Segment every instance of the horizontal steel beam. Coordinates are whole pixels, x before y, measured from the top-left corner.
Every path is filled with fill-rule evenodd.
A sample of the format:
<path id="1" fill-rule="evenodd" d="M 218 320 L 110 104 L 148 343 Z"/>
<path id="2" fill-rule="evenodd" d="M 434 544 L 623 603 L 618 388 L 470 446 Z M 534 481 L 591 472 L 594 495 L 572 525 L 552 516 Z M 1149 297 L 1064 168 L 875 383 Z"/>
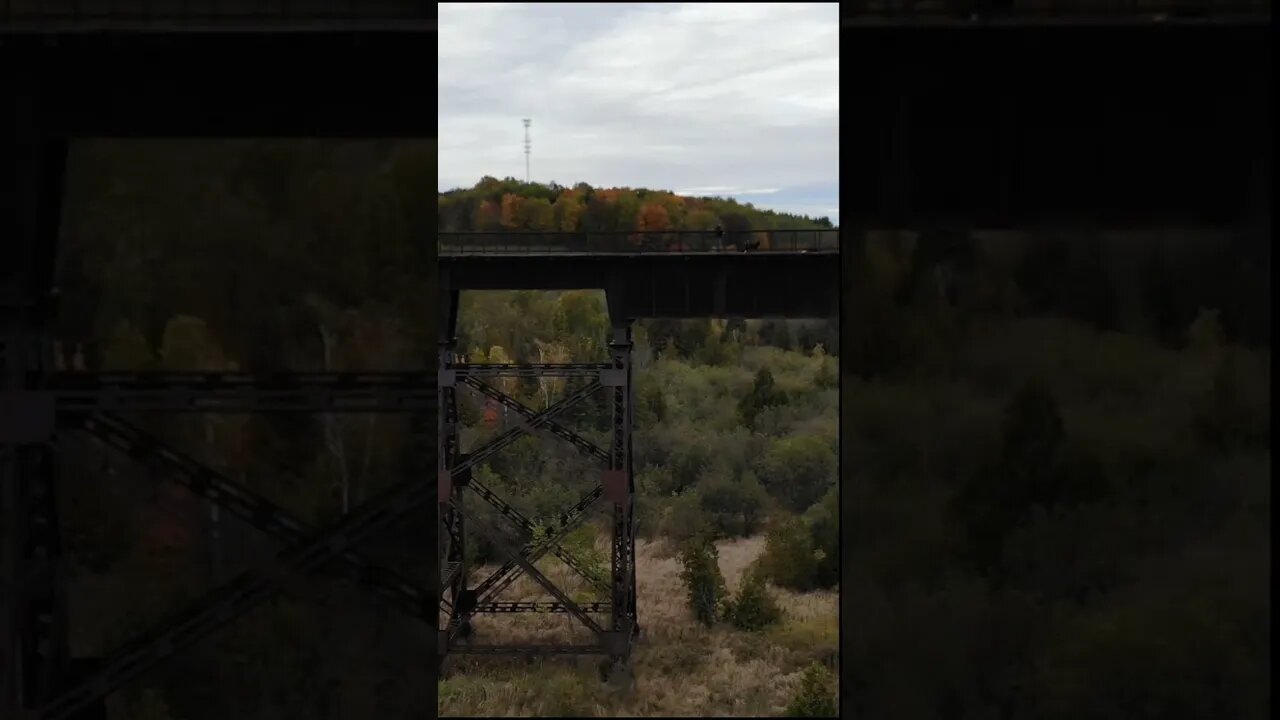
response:
<path id="1" fill-rule="evenodd" d="M 569 363 L 553 364 L 547 363 L 495 364 L 458 364 L 451 367 L 457 378 L 504 377 L 598 377 L 601 371 L 612 369 L 612 365 L 605 363 Z"/>
<path id="2" fill-rule="evenodd" d="M 557 602 L 517 601 L 510 601 L 506 602 L 497 602 L 483 603 L 476 606 L 474 613 L 496 614 L 513 613 L 567 613 L 571 611 L 562 603 Z M 581 603 L 580 608 L 585 612 L 608 614 L 612 611 L 612 603 L 604 602 Z"/>
<path id="3" fill-rule="evenodd" d="M 478 645 L 461 644 L 449 646 L 449 652 L 456 654 L 475 654 L 488 655 L 511 654 L 519 655 L 570 654 L 608 654 L 603 646 L 599 645 Z"/>
<path id="4" fill-rule="evenodd" d="M 434 410 L 437 399 L 435 372 L 367 373 L 282 373 L 263 375 L 236 373 L 127 373 L 113 372 L 87 373 L 68 372 L 54 374 L 40 391 L 52 394 L 58 411 L 64 412 L 144 410 L 148 411 L 240 413 L 285 412 L 397 412 Z"/>

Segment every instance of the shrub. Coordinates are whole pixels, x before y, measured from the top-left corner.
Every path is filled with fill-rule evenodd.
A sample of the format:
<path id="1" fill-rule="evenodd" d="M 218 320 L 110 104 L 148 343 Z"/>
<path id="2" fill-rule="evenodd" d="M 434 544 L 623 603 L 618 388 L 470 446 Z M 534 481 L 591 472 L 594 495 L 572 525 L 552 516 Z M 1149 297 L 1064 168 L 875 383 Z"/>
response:
<path id="1" fill-rule="evenodd" d="M 739 402 L 738 410 L 743 424 L 748 428 L 754 427 L 755 420 L 760 411 L 767 407 L 784 404 L 787 400 L 786 394 L 776 387 L 772 373 L 766 368 L 761 368 L 756 374 L 752 389 Z"/>
<path id="2" fill-rule="evenodd" d="M 815 661 L 807 667 L 802 676 L 800 686 L 786 710 L 785 715 L 791 717 L 838 717 L 834 675 L 830 670 Z"/>
<path id="3" fill-rule="evenodd" d="M 719 465 L 704 476 L 698 488 L 702 508 L 712 529 L 718 536 L 727 537 L 750 536 L 759 527 L 769 498 L 763 487 L 753 474 L 748 472 L 735 479 L 731 470 Z"/>
<path id="4" fill-rule="evenodd" d="M 736 629 L 749 631 L 757 631 L 780 622 L 782 618 L 782 609 L 766 588 L 764 575 L 758 565 L 750 568 L 744 577 L 736 597 L 725 606 L 726 617 Z"/>
<path id="5" fill-rule="evenodd" d="M 794 512 L 801 512 L 819 500 L 835 480 L 837 466 L 835 452 L 825 439 L 814 437 L 788 437 L 773 442 L 758 464 L 757 472 L 771 496 L 776 498 L 786 507 Z"/>
<path id="6" fill-rule="evenodd" d="M 816 388 L 823 389 L 827 389 L 838 388 L 839 384 L 838 366 L 836 360 L 828 355 L 815 352 L 815 356 L 818 357 L 818 366 L 815 371 L 813 381 Z"/>
<path id="7" fill-rule="evenodd" d="M 807 511 L 810 519 L 810 531 L 816 556 L 815 583 L 820 587 L 831 587 L 839 584 L 840 572 L 839 494 L 837 486 L 832 486 L 820 501 Z"/>
<path id="8" fill-rule="evenodd" d="M 818 561 L 810 531 L 801 517 L 784 515 L 776 518 L 767 536 L 766 545 L 760 560 L 762 571 L 779 586 L 801 591 L 815 589 Z"/>
<path id="9" fill-rule="evenodd" d="M 685 586 L 690 608 L 698 621 L 708 626 L 712 625 L 723 616 L 724 605 L 727 594 L 725 583 L 718 564 L 718 551 L 711 541 L 701 538 L 685 542 L 680 552 L 681 578 Z"/>
<path id="10" fill-rule="evenodd" d="M 700 497 L 696 490 L 680 494 L 671 500 L 664 514 L 661 524 L 661 533 L 677 544 L 692 540 L 710 538 L 714 533 L 709 520 L 702 508 Z"/>

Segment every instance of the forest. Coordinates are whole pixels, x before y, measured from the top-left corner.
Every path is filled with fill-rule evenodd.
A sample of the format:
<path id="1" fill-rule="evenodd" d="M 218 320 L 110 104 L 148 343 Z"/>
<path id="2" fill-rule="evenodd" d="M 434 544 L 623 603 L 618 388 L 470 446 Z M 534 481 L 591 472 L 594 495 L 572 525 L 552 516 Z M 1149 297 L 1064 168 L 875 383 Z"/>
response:
<path id="1" fill-rule="evenodd" d="M 635 656 L 645 693 L 627 696 L 597 682 L 590 666 L 483 659 L 446 668 L 434 710 L 412 668 L 425 667 L 434 644 L 422 625 L 390 614 L 338 579 L 304 581 L 109 699 L 111 718 L 424 717 L 431 715 L 822 715 L 836 694 L 831 679 L 842 666 L 852 682 L 839 690 L 861 717 L 1264 718 L 1269 705 L 1270 254 L 1255 226 L 1219 229 L 849 232 L 843 244 L 843 338 L 835 321 L 643 321 L 637 324 L 640 616 L 648 634 Z M 430 369 L 436 360 L 426 318 L 432 311 L 427 194 L 435 147 L 414 143 L 102 141 L 74 145 L 64 211 L 58 342 L 67 367 L 92 369 Z M 273 547 L 254 530 L 194 499 L 142 465 L 69 433 L 60 501 L 67 549 L 73 656 L 99 656 Z M 402 419 L 385 416 L 187 416 L 130 419 L 313 524 L 330 521 L 413 469 L 414 441 Z M 664 213 L 666 227 L 820 227 L 821 219 L 787 218 L 725 200 L 678 198 L 655 191 L 541 187 L 485 178 L 474 188 L 438 194 L 437 230 L 524 230 L 551 227 L 635 229 Z M 469 293 L 460 314 L 460 349 L 475 361 L 599 357 L 605 320 L 598 293 Z M 533 518 L 572 503 L 580 459 L 558 446 L 535 441 L 493 459 L 480 474 Z M 373 541 L 367 553 L 421 582 L 431 523 L 415 516 Z M 465 399 L 467 443 L 503 428 L 501 410 Z M 539 625 L 477 625 L 477 635 L 565 633 L 563 618 Z M 563 386 L 517 383 L 506 388 L 534 408 L 550 403 Z M 601 534 L 589 524 L 571 548 L 590 562 Z M 590 406 L 572 420 L 584 435 L 601 430 Z M 838 649 L 838 599 L 854 610 Z M 486 564 L 493 550 L 476 541 L 471 559 Z"/>
<path id="2" fill-rule="evenodd" d="M 524 183 L 512 178 L 501 180 L 485 176 L 474 187 L 441 193 L 438 198 L 438 230 L 443 232 L 554 231 L 566 232 L 651 231 L 677 230 L 706 231 L 720 226 L 727 232 L 785 229 L 817 229 L 834 227 L 828 217 L 815 218 L 759 209 L 751 203 L 741 204 L 733 200 L 719 197 L 684 197 L 668 191 L 626 188 L 594 188 L 583 182 L 569 188 L 555 184 Z"/>
<path id="3" fill-rule="evenodd" d="M 1156 718 L 1266 717 L 1269 705 L 1270 287 L 1266 218 L 1253 217 L 1236 228 L 1060 229 L 950 233 L 941 231 L 870 233 L 844 245 L 844 329 L 841 360 L 842 607 L 857 609 L 852 622 L 846 619 L 842 658 L 856 715 L 861 717 Z"/>

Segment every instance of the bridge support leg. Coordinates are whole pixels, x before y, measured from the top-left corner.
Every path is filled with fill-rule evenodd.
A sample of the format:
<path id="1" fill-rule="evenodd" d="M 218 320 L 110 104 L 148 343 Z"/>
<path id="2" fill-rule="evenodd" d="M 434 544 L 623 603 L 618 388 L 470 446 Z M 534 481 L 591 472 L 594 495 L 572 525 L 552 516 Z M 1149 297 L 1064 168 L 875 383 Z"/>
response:
<path id="1" fill-rule="evenodd" d="M 634 393 L 632 379 L 632 348 L 631 323 L 615 318 L 609 346 L 613 368 L 606 384 L 612 395 L 612 443 L 610 449 L 610 465 L 604 485 L 605 499 L 613 505 L 611 626 L 603 642 L 611 664 L 610 673 L 621 671 L 629 657 L 634 639 L 640 634 L 636 608 L 636 579 L 634 502 L 635 488 L 632 459 L 632 438 Z"/>
<path id="2" fill-rule="evenodd" d="M 445 299 L 442 321 L 438 326 L 439 338 L 438 360 L 440 401 L 439 406 L 438 481 L 440 486 L 438 501 L 440 564 L 444 581 L 441 591 L 448 597 L 450 612 L 448 627 L 440 629 L 439 654 L 446 655 L 449 649 L 448 636 L 454 626 L 461 624 L 459 636 L 464 638 L 471 635 L 471 624 L 464 614 L 474 606 L 474 593 L 467 588 L 468 577 L 465 548 L 466 538 L 465 520 L 462 510 L 466 477 L 454 477 L 454 470 L 461 459 L 460 432 L 457 398 L 457 382 L 455 368 L 457 357 L 456 323 L 458 306 L 458 293 L 449 290 L 445 282 L 441 294 Z"/>
<path id="3" fill-rule="evenodd" d="M 0 180 L 0 286 L 0 448 L 0 716 L 17 718 L 49 701 L 68 684 L 69 651 L 66 597 L 62 573 L 62 550 L 56 499 L 55 419 L 53 398 L 37 390 L 53 370 L 52 325 L 56 297 L 52 288 L 67 141 L 46 135 L 41 129 L 39 102 L 32 96 L 18 97 L 13 105 L 0 108 L 4 140 L 0 142 L 0 156 L 14 161 Z M 81 717 L 98 717 L 104 707 L 99 703 Z"/>

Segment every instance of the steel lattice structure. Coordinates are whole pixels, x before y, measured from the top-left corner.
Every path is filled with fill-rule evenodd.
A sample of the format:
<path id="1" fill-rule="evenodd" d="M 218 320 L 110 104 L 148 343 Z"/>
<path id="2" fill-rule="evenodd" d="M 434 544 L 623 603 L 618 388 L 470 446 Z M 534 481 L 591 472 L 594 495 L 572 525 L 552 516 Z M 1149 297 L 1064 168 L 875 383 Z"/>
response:
<path id="1" fill-rule="evenodd" d="M 436 494 L 432 434 L 437 402 L 435 373 L 75 373 L 59 372 L 52 356 L 57 299 L 54 282 L 68 144 L 82 137 L 434 137 L 434 114 L 386 89 L 402 86 L 393 59 L 419 57 L 421 44 L 433 38 L 435 16 L 410 32 L 374 31 L 358 23 L 326 23 L 324 33 L 264 27 L 258 18 L 243 19 L 226 33 L 187 32 L 181 22 L 160 22 L 146 32 L 134 32 L 137 23 L 107 11 L 101 20 L 127 24 L 119 33 L 75 33 L 84 17 L 30 18 L 0 11 L 5 89 L 0 105 L 0 417 L 0 719 L 105 718 L 105 696 L 254 607 L 299 575 L 328 570 L 355 580 L 381 601 L 434 628 L 438 611 L 438 588 L 419 586 L 362 555 L 358 544 L 406 513 L 425 509 Z M 68 597 L 62 581 L 64 554 L 58 515 L 58 458 L 68 433 L 87 434 L 247 522 L 279 542 L 278 552 L 101 658 L 72 659 L 68 640 Z M 407 413 L 415 453 L 407 478 L 328 527 L 310 527 L 282 508 L 139 428 L 122 413 Z M 180 68 L 192 93 L 179 103 L 136 81 L 134 49 L 149 48 L 148 61 Z M 191 54 L 208 55 L 210 47 L 254 70 L 220 86 L 203 82 Z M 309 67 L 323 82 L 277 72 L 262 54 L 286 55 Z M 344 56 L 344 67 L 364 79 L 333 90 L 334 73 L 318 68 L 324 58 Z M 389 54 L 352 56 L 345 51 L 366 41 Z M 347 115 L 316 110 L 331 103 L 360 110 Z M 427 553 L 433 579 L 436 553 Z M 113 95 L 112 103 L 99 102 L 99 93 Z"/>
<path id="2" fill-rule="evenodd" d="M 24 597 L 26 612 L 33 615 L 24 667 L 41 669 L 46 688 L 28 687 L 51 698 L 35 710 L 35 716 L 51 720 L 73 716 L 179 649 L 202 638 L 269 597 L 282 580 L 336 562 L 340 570 L 392 606 L 429 623 L 436 610 L 433 594 L 357 553 L 355 545 L 396 518 L 426 504 L 434 488 L 419 477 L 397 484 L 329 528 L 311 528 L 278 506 L 119 417 L 113 410 L 228 412 L 411 412 L 415 439 L 428 443 L 429 417 L 436 404 L 429 373 L 266 376 L 191 374 L 45 373 L 49 366 L 42 362 L 26 370 L 44 380 L 33 389 L 4 393 L 5 416 L 25 419 L 1 437 L 9 447 L 0 460 L 0 467 L 25 496 L 12 507 L 27 507 L 28 523 L 16 529 L 24 537 L 25 572 L 16 573 L 18 589 L 48 587 L 35 576 L 51 573 L 60 553 L 53 494 L 54 478 L 52 456 L 62 431 L 83 431 L 281 541 L 283 548 L 267 565 L 244 572 L 104 659 L 87 677 L 69 687 L 57 688 L 58 647 L 65 647 L 65 599 L 49 594 Z M 25 348 L 5 345 L 7 357 L 47 358 L 51 343 L 40 337 Z"/>
<path id="3" fill-rule="evenodd" d="M 456 337 L 458 292 L 441 292 L 447 300 L 440 323 L 438 486 L 441 587 L 440 609 L 448 614 L 448 622 L 438 632 L 439 654 L 598 654 L 606 656 L 601 675 L 629 672 L 627 663 L 639 627 L 636 603 L 634 488 L 631 451 L 633 394 L 631 322 L 611 311 L 610 362 L 550 364 L 459 364 Z M 534 539 L 534 523 L 476 479 L 471 469 L 524 436 L 544 433 L 571 443 L 582 455 L 598 460 L 602 468 L 599 482 L 572 506 L 561 512 L 544 538 Z M 591 644 L 539 645 L 517 644 L 489 645 L 471 643 L 473 616 L 483 613 L 559 613 L 572 615 L 596 637 Z M 591 508 L 602 501 L 612 506 L 611 572 L 608 578 L 598 577 L 559 545 L 582 522 Z M 467 453 L 461 449 L 457 391 L 467 388 L 514 411 L 519 420 L 513 427 Z M 538 412 L 483 381 L 482 377 L 570 377 L 581 382 L 552 406 Z M 556 422 L 557 417 L 600 391 L 611 403 L 611 439 L 606 449 Z M 504 565 L 473 587 L 465 551 L 469 525 L 476 525 L 507 559 Z M 578 603 L 536 568 L 535 563 L 550 552 L 605 597 L 601 601 Z M 547 602 L 498 602 L 498 596 L 526 573 L 555 599 Z M 466 496 L 473 495 L 494 508 L 515 531 L 500 529 L 466 508 Z"/>

